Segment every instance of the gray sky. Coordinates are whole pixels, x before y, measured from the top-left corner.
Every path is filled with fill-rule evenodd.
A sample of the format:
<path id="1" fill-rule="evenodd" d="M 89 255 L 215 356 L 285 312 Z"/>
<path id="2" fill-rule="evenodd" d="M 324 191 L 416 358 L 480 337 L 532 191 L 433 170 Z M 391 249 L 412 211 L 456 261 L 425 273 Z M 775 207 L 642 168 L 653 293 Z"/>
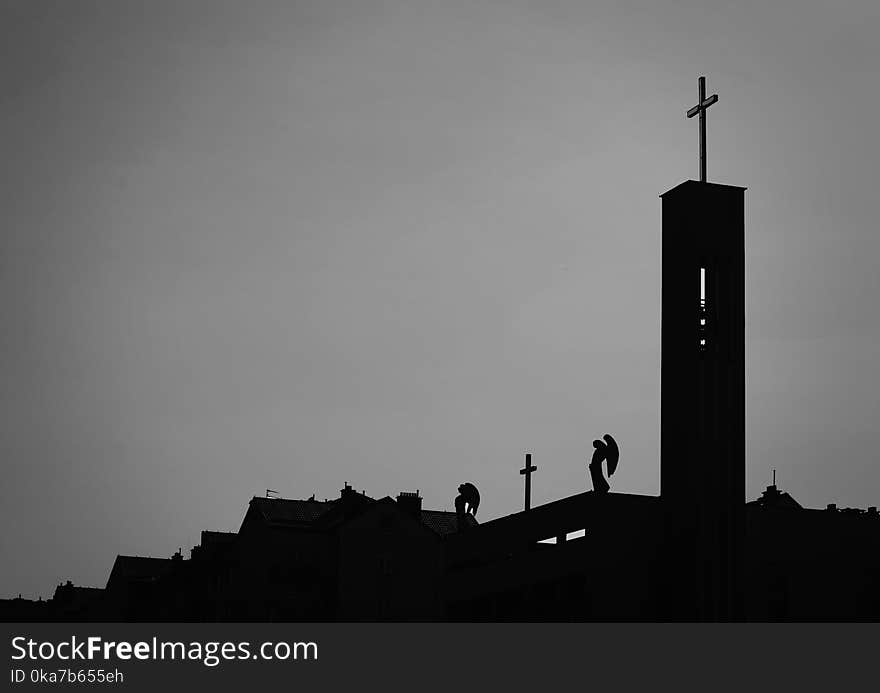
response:
<path id="1" fill-rule="evenodd" d="M 592 438 L 611 431 L 623 454 L 611 490 L 655 494 L 659 492 L 660 193 L 697 174 L 697 125 L 686 117 L 701 73 L 721 99 L 709 112 L 709 179 L 747 187 L 747 490 L 754 498 L 777 467 L 780 485 L 808 506 L 879 504 L 880 273 L 877 216 L 880 5 L 875 2 L 419 2 L 28 2 L 4 3 L 0 23 L 0 176 L 4 221 L 0 272 L 3 471 L 0 595 L 49 596 L 60 580 L 103 587 L 116 553 L 168 556 L 197 542 L 200 529 L 237 530 L 250 497 L 273 487 L 288 497 L 335 497 L 345 480 L 377 497 L 420 488 L 427 508 L 450 509 L 459 482 L 472 481 L 482 490 L 481 520 L 521 509 L 523 452 L 534 453 L 534 504 L 587 490 Z"/>

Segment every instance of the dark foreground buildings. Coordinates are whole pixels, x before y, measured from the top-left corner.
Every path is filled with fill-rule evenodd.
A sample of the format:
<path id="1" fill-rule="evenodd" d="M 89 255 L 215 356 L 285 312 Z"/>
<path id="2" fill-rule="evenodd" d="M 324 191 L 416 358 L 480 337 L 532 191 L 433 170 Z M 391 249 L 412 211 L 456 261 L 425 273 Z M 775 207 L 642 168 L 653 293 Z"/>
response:
<path id="1" fill-rule="evenodd" d="M 418 492 L 374 500 L 346 485 L 339 498 L 328 501 L 253 498 L 237 533 L 205 532 L 186 560 L 180 552 L 170 559 L 118 556 L 103 590 L 61 585 L 50 601 L 3 600 L 0 616 L 7 620 L 263 621 L 398 620 L 693 621 L 768 620 L 837 621 L 880 620 L 880 520 L 876 508 L 807 510 L 773 485 L 752 503 L 745 501 L 744 188 L 688 180 L 663 195 L 661 489 L 660 497 L 590 491 L 478 525 L 472 515 L 422 509 Z"/>

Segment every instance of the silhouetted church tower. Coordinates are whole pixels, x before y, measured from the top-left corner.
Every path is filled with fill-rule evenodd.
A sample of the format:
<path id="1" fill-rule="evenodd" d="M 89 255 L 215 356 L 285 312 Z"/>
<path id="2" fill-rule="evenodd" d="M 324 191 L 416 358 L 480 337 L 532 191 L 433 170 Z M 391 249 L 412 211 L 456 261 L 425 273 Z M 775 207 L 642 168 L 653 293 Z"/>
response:
<path id="1" fill-rule="evenodd" d="M 744 319 L 745 303 L 744 242 L 744 188 L 705 182 L 705 109 L 718 98 L 705 99 L 705 80 L 701 77 L 699 102 L 689 115 L 701 114 L 701 182 L 688 180 L 662 195 L 661 477 L 661 496 L 668 511 L 670 549 L 675 554 L 678 607 L 682 617 L 700 620 L 724 620 L 742 618 L 742 550 L 745 495 L 745 397 Z"/>

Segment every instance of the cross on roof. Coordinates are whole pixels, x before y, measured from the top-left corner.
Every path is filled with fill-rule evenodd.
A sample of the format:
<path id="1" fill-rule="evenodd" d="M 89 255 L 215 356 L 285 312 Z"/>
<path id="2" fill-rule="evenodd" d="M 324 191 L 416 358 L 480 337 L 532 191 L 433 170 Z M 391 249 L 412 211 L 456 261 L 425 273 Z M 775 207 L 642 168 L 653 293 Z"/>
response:
<path id="1" fill-rule="evenodd" d="M 706 112 L 709 106 L 718 101 L 718 95 L 714 94 L 706 99 L 706 80 L 705 76 L 700 76 L 698 80 L 698 104 L 687 111 L 687 117 L 691 118 L 699 113 L 700 171 L 700 182 L 706 182 L 707 178 L 706 169 Z"/>
<path id="2" fill-rule="evenodd" d="M 536 471 L 537 467 L 531 464 L 531 453 L 527 453 L 526 458 L 525 467 L 519 471 L 520 474 L 525 475 L 525 493 L 524 508 L 527 512 L 530 508 L 531 476 L 532 472 Z"/>

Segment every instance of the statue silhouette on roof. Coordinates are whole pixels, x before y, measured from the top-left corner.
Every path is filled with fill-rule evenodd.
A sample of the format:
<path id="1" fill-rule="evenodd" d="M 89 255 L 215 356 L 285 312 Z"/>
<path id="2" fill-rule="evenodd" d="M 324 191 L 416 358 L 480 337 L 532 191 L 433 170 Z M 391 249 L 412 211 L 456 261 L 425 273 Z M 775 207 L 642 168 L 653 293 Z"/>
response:
<path id="1" fill-rule="evenodd" d="M 476 487 L 470 482 L 465 482 L 458 487 L 459 495 L 456 497 L 454 502 L 459 531 L 463 530 L 467 526 L 465 520 L 465 515 L 469 513 L 475 516 L 480 502 L 480 494 Z"/>
<path id="2" fill-rule="evenodd" d="M 455 502 L 456 512 L 460 509 L 464 513 L 469 513 L 475 516 L 480 502 L 480 494 L 476 487 L 471 482 L 467 482 L 460 485 L 458 489 L 460 495 L 456 497 Z"/>
<path id="3" fill-rule="evenodd" d="M 617 443 L 611 435 L 605 434 L 602 441 L 598 439 L 593 441 L 593 445 L 595 449 L 590 463 L 588 467 L 592 481 L 594 492 L 598 494 L 604 494 L 608 492 L 610 488 L 608 481 L 603 477 L 602 462 L 607 460 L 608 476 L 612 476 L 617 467 L 619 459 L 619 449 Z"/>

